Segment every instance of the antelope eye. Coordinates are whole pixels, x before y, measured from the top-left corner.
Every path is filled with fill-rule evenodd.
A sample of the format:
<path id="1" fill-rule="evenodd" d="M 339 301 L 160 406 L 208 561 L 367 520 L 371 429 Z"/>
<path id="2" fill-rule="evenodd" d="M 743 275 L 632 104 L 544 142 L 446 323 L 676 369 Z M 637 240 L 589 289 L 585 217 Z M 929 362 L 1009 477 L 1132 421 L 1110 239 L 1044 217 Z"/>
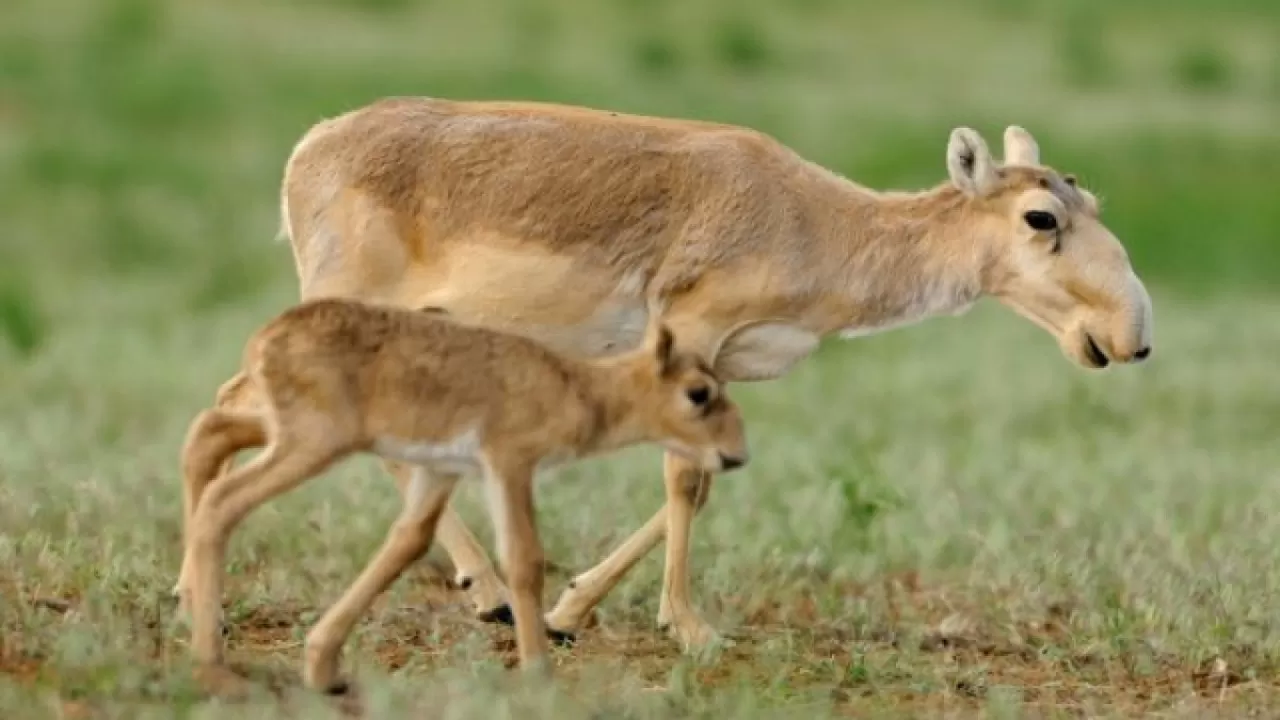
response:
<path id="1" fill-rule="evenodd" d="M 1033 210 L 1026 213 L 1024 217 L 1025 222 L 1033 229 L 1041 232 L 1054 230 L 1058 227 L 1056 218 L 1052 213 Z"/>
<path id="2" fill-rule="evenodd" d="M 691 403 L 698 407 L 704 405 L 710 400 L 710 390 L 706 387 L 698 387 L 687 391 L 687 396 Z"/>

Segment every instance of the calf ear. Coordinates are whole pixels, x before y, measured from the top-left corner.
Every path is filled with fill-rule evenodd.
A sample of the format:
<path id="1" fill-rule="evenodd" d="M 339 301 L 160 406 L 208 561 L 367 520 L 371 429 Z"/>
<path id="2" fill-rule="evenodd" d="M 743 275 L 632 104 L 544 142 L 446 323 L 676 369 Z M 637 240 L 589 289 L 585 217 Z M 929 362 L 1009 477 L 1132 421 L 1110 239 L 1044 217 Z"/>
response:
<path id="1" fill-rule="evenodd" d="M 661 373 L 665 375 L 671 370 L 674 364 L 674 337 L 667 325 L 663 324 L 657 328 L 657 334 L 654 343 L 654 353 Z"/>
<path id="2" fill-rule="evenodd" d="M 1040 152 L 1037 142 L 1029 132 L 1017 125 L 1011 125 L 1006 128 L 1003 136 L 1004 146 L 1004 157 L 1003 161 L 1005 165 L 1040 165 Z"/>
<path id="3" fill-rule="evenodd" d="M 973 197 L 981 197 L 987 195 L 995 187 L 997 180 L 996 169 L 987 144 L 975 130 L 965 127 L 958 127 L 952 131 L 947 150 L 947 166 L 951 181 L 966 194 Z"/>

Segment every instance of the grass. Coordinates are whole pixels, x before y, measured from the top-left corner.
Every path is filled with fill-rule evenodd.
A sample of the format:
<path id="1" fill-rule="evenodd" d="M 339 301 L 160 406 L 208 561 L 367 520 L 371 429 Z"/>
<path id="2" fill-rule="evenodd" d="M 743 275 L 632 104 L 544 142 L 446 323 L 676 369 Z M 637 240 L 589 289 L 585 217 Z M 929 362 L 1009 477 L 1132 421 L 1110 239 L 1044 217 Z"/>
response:
<path id="1" fill-rule="evenodd" d="M 784 382 L 742 388 L 758 464 L 718 486 L 710 509 L 697 523 L 696 596 L 716 625 L 739 640 L 716 664 L 699 665 L 653 629 L 661 556 L 648 559 L 610 598 L 577 648 L 560 656 L 563 699 L 655 717 L 671 710 L 696 714 L 806 707 L 816 715 L 852 710 L 979 712 L 1014 689 L 1021 704 L 1067 712 L 1238 709 L 1273 702 L 1280 645 L 1267 600 L 1276 590 L 1277 457 L 1271 356 L 1280 349 L 1280 326 L 1240 317 L 1236 300 L 1194 307 L 1162 295 L 1159 354 L 1146 368 L 1091 375 L 1068 366 L 1039 332 L 990 304 L 965 317 L 827 349 Z M 165 596 L 178 566 L 179 501 L 171 466 L 186 421 L 235 358 L 234 342 L 201 345 L 199 337 L 240 337 L 274 302 L 210 314 L 202 326 L 144 331 L 86 327 L 53 346 L 6 387 L 5 474 L 2 503 L 3 613 L 4 667 L 19 676 L 13 709 L 42 697 L 116 708 L 200 707 L 184 675 L 185 636 Z M 237 627 L 232 657 L 291 687 L 304 630 L 373 552 L 395 511 L 395 492 L 369 463 L 355 461 L 250 517 L 233 544 L 228 610 Z M 347 656 L 364 678 L 367 703 L 435 705 L 475 689 L 498 704 L 497 671 L 513 652 L 511 633 L 471 622 L 461 596 L 425 567 L 405 578 L 359 629 Z M 582 570 L 657 507 L 661 498 L 653 452 L 637 451 L 564 471 L 542 483 L 542 515 L 550 556 L 563 569 Z M 473 486 L 463 494 L 462 511 L 486 536 L 489 528 Z M 1257 317 L 1280 312 L 1273 302 L 1255 302 Z M 568 578 L 558 571 L 550 582 L 554 594 Z"/>
<path id="2" fill-rule="evenodd" d="M 1048 161 L 1076 173 L 1104 198 L 1106 216 L 1156 297 L 1156 354 L 1146 366 L 1093 374 L 1071 367 L 1046 336 L 989 302 L 968 316 L 825 348 L 783 381 L 740 387 L 755 451 L 752 467 L 719 484 L 694 533 L 696 602 L 737 643 L 709 661 L 685 656 L 654 628 L 662 561 L 655 552 L 607 599 L 577 648 L 561 653 L 556 689 L 522 688 L 503 668 L 513 653 L 511 632 L 473 623 L 459 594 L 424 562 L 361 623 L 344 660 L 358 672 L 367 717 L 448 712 L 449 717 L 759 717 L 1237 716 L 1276 705 L 1280 641 L 1269 600 L 1276 594 L 1280 389 L 1273 377 L 1280 340 L 1280 297 L 1273 295 L 1280 158 L 1274 42 L 1280 18 L 1273 3 L 1077 2 L 1066 16 L 1058 3 L 798 3 L 478 2 L 164 3 L 153 0 L 13 0 L 0 16 L 0 506 L 0 716 L 25 717 L 214 717 L 225 710 L 194 692 L 185 666 L 186 636 L 166 598 L 179 564 L 177 447 L 189 419 L 234 367 L 245 335 L 296 296 L 288 250 L 272 243 L 280 164 L 310 122 L 385 94 L 529 97 L 754 124 L 816 160 L 876 187 L 914 187 L 941 180 L 947 131 L 973 124 L 994 143 L 1007 122 L 1035 131 Z M 232 653 L 275 689 L 236 711 L 251 717 L 324 717 L 341 709 L 296 689 L 301 635 L 375 550 L 396 510 L 395 490 L 371 462 L 354 462 L 251 516 L 231 545 Z M 555 570 L 549 599 L 660 505 L 656 453 L 637 451 L 561 471 L 541 484 L 542 527 Z M 474 486 L 458 502 L 473 528 L 490 537 Z"/>

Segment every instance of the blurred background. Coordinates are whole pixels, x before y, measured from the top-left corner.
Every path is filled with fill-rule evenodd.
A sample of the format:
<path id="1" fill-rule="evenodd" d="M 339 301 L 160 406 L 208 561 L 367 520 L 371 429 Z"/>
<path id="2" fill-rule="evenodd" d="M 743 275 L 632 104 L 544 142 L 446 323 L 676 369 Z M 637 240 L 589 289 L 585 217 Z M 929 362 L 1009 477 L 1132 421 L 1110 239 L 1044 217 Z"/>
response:
<path id="1" fill-rule="evenodd" d="M 897 0 L 891 3 L 844 0 L 597 0 L 258 0 L 5 0 L 0 24 L 0 337 L 10 353 L 28 357 L 87 315 L 138 322 L 204 313 L 269 292 L 293 293 L 292 267 L 285 248 L 272 245 L 280 171 L 293 143 L 313 122 L 388 94 L 537 99 L 747 124 L 772 134 L 808 157 L 873 187 L 921 187 L 945 179 L 943 153 L 949 129 L 963 123 L 980 129 L 996 149 L 1005 124 L 1023 123 L 1041 140 L 1045 161 L 1076 173 L 1105 200 L 1106 220 L 1128 246 L 1138 271 L 1160 289 L 1198 293 L 1259 288 L 1275 278 L 1280 220 L 1280 4 L 1266 0 Z"/>

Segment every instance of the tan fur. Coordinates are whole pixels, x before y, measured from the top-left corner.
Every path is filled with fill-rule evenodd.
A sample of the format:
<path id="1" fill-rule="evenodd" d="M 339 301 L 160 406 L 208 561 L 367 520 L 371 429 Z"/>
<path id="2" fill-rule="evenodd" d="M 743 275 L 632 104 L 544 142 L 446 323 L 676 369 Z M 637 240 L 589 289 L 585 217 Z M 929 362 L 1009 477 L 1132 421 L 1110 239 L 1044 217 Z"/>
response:
<path id="1" fill-rule="evenodd" d="M 1005 133 L 1003 162 L 995 160 L 976 131 L 957 127 L 946 149 L 949 181 L 919 192 L 877 192 L 829 172 L 760 132 L 724 124 L 657 118 L 547 104 L 394 97 L 319 123 L 303 136 L 286 165 L 281 207 L 304 298 L 339 296 L 409 307 L 436 306 L 461 319 L 535 337 L 565 352 L 593 356 L 618 352 L 637 344 L 650 314 L 660 313 L 684 346 L 704 357 L 728 382 L 779 378 L 829 335 L 857 336 L 965 309 L 982 296 L 992 296 L 1052 333 L 1067 356 L 1085 366 L 1142 359 L 1151 349 L 1151 304 L 1121 245 L 1100 220 L 1097 201 L 1070 177 L 1040 163 L 1039 148 L 1028 132 L 1013 125 Z M 702 644 L 715 636 L 691 605 L 679 559 L 687 556 L 689 525 L 711 482 L 686 461 L 667 457 L 668 505 L 606 560 L 577 578 L 548 617 L 552 627 L 571 631 L 632 565 L 667 535 L 667 564 L 660 617 L 686 645 Z M 473 537 L 449 508 L 439 534 L 478 610 L 486 613 L 502 603 L 503 588 Z M 1034 231 L 1023 217 L 1031 209 L 1054 214 L 1057 230 Z"/>
<path id="2" fill-rule="evenodd" d="M 240 382 L 224 385 L 219 397 L 236 396 L 247 410 L 209 409 L 192 421 L 183 452 L 187 546 L 181 591 L 193 621 L 192 653 L 206 674 L 217 678 L 222 659 L 219 617 L 225 549 L 234 528 L 250 511 L 356 453 L 371 453 L 413 467 L 412 480 L 404 487 L 405 507 L 386 542 L 354 584 L 308 635 L 304 676 L 309 687 L 336 691 L 345 685 L 338 678 L 338 653 L 358 618 L 404 569 L 427 550 L 457 479 L 472 472 L 485 475 L 511 590 L 521 664 L 546 668 L 547 644 L 541 609 L 543 554 L 535 524 L 532 482 L 539 469 L 649 441 L 714 472 L 730 470 L 747 462 L 747 448 L 740 412 L 699 356 L 678 351 L 669 330 L 653 322 L 645 346 L 614 358 L 586 360 L 563 357 L 526 338 L 456 323 L 440 315 L 336 299 L 303 302 L 264 325 L 247 343 Z M 218 474 L 238 450 L 266 445 L 253 461 L 227 474 Z"/>

